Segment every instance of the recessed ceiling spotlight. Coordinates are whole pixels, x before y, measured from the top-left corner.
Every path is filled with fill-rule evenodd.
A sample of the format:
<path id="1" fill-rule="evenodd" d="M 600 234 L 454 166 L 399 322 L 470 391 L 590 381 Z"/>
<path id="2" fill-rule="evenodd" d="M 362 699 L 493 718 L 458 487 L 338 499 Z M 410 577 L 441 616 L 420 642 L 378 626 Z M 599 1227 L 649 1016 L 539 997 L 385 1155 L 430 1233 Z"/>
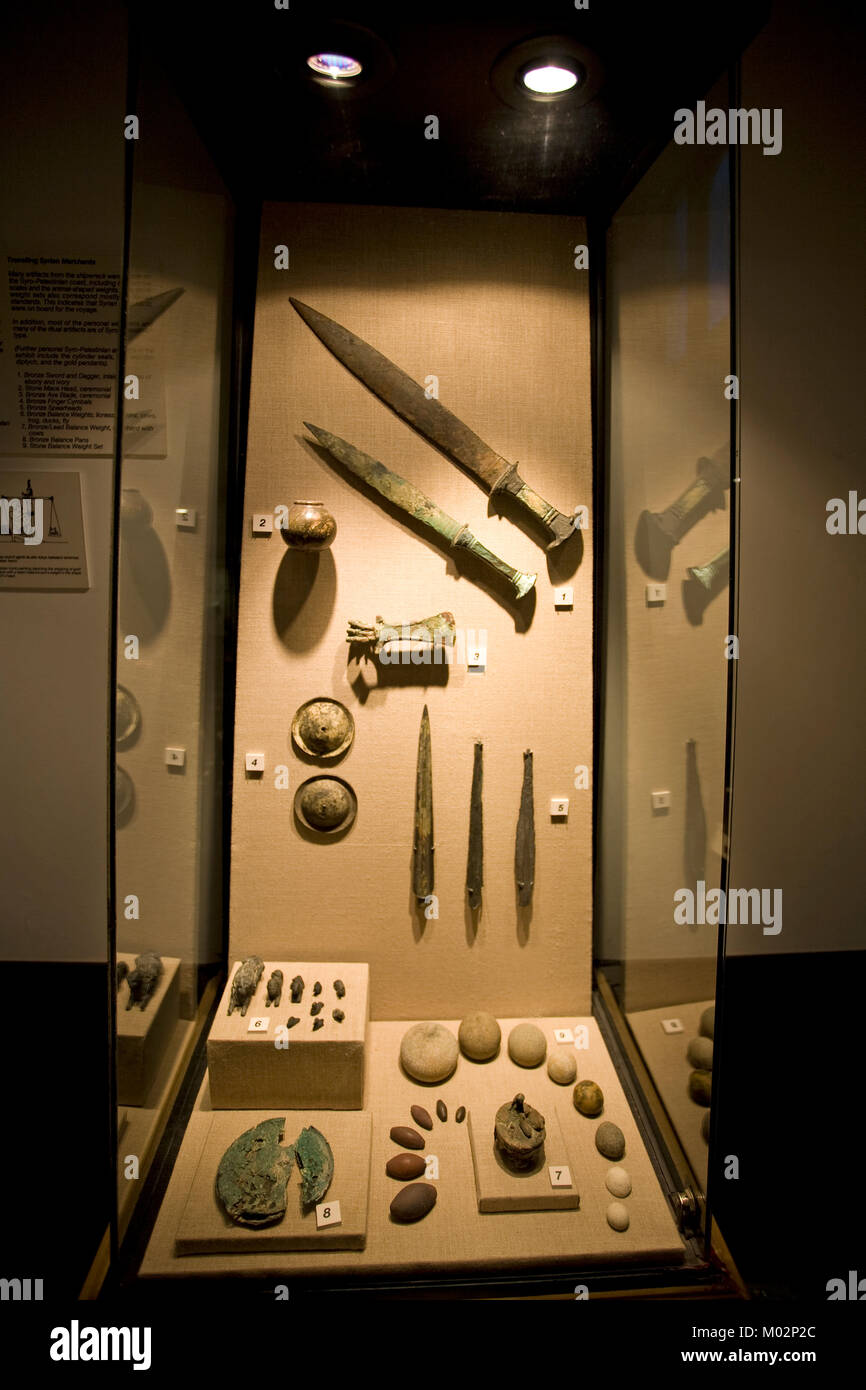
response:
<path id="1" fill-rule="evenodd" d="M 344 54 L 322 52 L 311 55 L 307 60 L 307 66 L 319 76 L 328 77 L 336 81 L 357 77 L 363 70 L 362 64 L 356 59 Z"/>
<path id="2" fill-rule="evenodd" d="M 555 104 L 562 108 L 579 106 L 591 100 L 601 87 L 604 75 L 602 64 L 594 52 L 569 37 L 545 35 L 523 41 L 499 56 L 492 69 L 490 81 L 495 92 L 507 105 L 525 112 Z"/>
<path id="3" fill-rule="evenodd" d="M 580 79 L 575 71 L 554 63 L 540 65 L 534 63 L 522 74 L 522 82 L 532 93 L 553 95 L 567 92 L 577 85 Z"/>

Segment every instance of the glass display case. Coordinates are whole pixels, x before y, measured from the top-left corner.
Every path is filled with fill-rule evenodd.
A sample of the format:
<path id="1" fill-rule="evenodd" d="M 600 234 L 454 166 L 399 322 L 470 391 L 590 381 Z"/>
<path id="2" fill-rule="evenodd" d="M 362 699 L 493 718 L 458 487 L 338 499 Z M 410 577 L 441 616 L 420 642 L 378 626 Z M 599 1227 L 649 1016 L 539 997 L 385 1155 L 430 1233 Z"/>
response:
<path id="1" fill-rule="evenodd" d="M 722 1137 L 719 1060 L 733 1015 L 725 977 L 750 912 L 774 935 L 761 890 L 736 887 L 730 869 L 739 647 L 741 162 L 737 141 L 681 138 L 671 113 L 739 108 L 739 57 L 765 15 L 735 4 L 723 33 L 673 35 L 653 71 L 645 63 L 654 23 L 575 6 L 544 30 L 518 6 L 496 15 L 297 17 L 274 5 L 226 33 L 158 3 L 126 9 L 101 0 L 88 18 L 16 19 L 6 119 L 31 105 L 33 160 L 4 142 L 6 277 L 0 312 L 1 590 L 4 649 L 20 678 L 2 689 L 4 727 L 27 730 L 39 709 L 39 743 L 13 739 L 6 765 L 16 792 L 0 814 L 10 867 L 3 902 L 11 1027 L 30 1049 L 12 1089 L 12 1112 L 30 1117 L 33 1095 L 57 1097 L 59 1123 L 87 1138 L 69 1148 L 70 1233 L 53 1278 L 69 1296 L 146 1298 L 157 1311 L 216 1287 L 233 1299 L 346 1294 L 373 1299 L 735 1299 L 747 1292 L 724 1238 L 722 1164 L 741 1150 Z M 33 1001 L 51 995 L 74 1020 L 74 1086 L 57 1084 L 57 1033 L 33 1026 Z M 72 89 L 38 74 L 46 50 L 88 75 L 63 149 L 52 142 Z M 38 1242 L 23 1211 L 12 1223 L 9 1278 L 20 1285 Z M 68 170 L 92 159 L 93 199 L 77 216 Z M 27 554 L 35 514 L 53 551 Z M 756 702 L 747 708 L 754 807 Z M 94 67 L 95 37 L 116 56 Z"/>

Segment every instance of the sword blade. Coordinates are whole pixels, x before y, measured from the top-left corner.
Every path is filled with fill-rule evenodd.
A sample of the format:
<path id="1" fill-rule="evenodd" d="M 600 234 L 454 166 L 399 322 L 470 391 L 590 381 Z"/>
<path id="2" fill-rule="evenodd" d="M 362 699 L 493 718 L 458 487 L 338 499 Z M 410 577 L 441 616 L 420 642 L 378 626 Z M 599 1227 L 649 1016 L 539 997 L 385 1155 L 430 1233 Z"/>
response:
<path id="1" fill-rule="evenodd" d="M 435 398 L 428 398 L 423 388 L 406 373 L 365 341 L 325 315 L 296 299 L 289 298 L 294 309 L 332 354 L 384 403 L 426 438 L 459 464 L 478 477 L 491 491 L 511 465 Z"/>

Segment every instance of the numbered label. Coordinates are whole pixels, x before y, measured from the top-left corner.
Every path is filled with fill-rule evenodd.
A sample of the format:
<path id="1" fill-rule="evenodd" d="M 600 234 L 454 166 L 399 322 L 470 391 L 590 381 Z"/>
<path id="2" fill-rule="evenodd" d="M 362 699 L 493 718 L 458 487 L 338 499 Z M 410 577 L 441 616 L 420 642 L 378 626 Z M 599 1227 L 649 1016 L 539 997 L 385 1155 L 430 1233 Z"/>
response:
<path id="1" fill-rule="evenodd" d="M 245 754 L 245 768 L 246 772 L 256 774 L 262 774 L 264 771 L 265 761 L 264 754 L 260 752 L 249 752 Z"/>
<path id="2" fill-rule="evenodd" d="M 684 1030 L 682 1022 L 676 1018 L 661 1019 L 661 1025 L 666 1034 L 675 1034 L 682 1033 Z"/>
<path id="3" fill-rule="evenodd" d="M 554 606 L 558 609 L 569 609 L 573 607 L 574 599 L 573 587 L 562 587 L 554 590 Z"/>
<path id="4" fill-rule="evenodd" d="M 551 1188 L 569 1188 L 573 1186 L 570 1168 L 566 1165 L 551 1165 L 548 1169 Z"/>
<path id="5" fill-rule="evenodd" d="M 339 1201 L 330 1201 L 317 1205 L 315 1209 L 317 1229 L 341 1224 L 341 1211 Z"/>
<path id="6" fill-rule="evenodd" d="M 431 1154 L 425 1155 L 425 1178 L 434 1181 L 439 1179 L 439 1163 L 438 1156 Z"/>
<path id="7" fill-rule="evenodd" d="M 480 672 L 486 670 L 487 660 L 487 651 L 486 646 L 478 645 L 472 645 L 467 648 L 467 665 L 470 671 Z"/>
<path id="8" fill-rule="evenodd" d="M 554 1030 L 554 1038 L 557 1043 L 562 1044 L 573 1044 L 575 1040 L 573 1030 L 569 1028 L 559 1028 Z"/>
<path id="9" fill-rule="evenodd" d="M 196 529 L 197 514 L 194 509 L 186 508 L 177 508 L 175 513 L 176 517 L 176 524 L 178 528 L 187 529 Z"/>
<path id="10" fill-rule="evenodd" d="M 178 747 L 167 747 L 164 751 L 164 760 L 166 765 L 176 767 L 183 767 L 185 763 L 186 749 Z"/>
<path id="11" fill-rule="evenodd" d="M 250 1020 L 246 1031 L 260 1033 L 267 1033 L 270 1021 L 268 1017 L 255 1017 Z"/>
<path id="12" fill-rule="evenodd" d="M 251 529 L 253 535 L 271 535 L 273 531 L 273 516 L 270 514 L 253 514 L 251 520 Z"/>

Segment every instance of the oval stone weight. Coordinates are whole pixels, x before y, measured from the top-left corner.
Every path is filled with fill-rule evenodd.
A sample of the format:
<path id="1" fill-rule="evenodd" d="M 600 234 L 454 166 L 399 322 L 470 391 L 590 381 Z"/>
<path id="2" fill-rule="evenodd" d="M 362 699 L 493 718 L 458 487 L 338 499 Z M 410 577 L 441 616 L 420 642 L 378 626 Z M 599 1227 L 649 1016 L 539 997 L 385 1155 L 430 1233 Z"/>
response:
<path id="1" fill-rule="evenodd" d="M 426 1165 L 423 1157 L 416 1153 L 401 1153 L 392 1157 L 386 1165 L 386 1175 L 401 1181 L 408 1181 L 419 1177 L 424 1173 Z"/>
<path id="2" fill-rule="evenodd" d="M 390 1137 L 393 1142 L 404 1148 L 414 1150 L 422 1150 L 425 1146 L 425 1142 L 421 1135 L 409 1127 L 405 1126 L 393 1126 L 390 1131 Z"/>
<path id="3" fill-rule="evenodd" d="M 629 1213 L 627 1208 L 623 1202 L 615 1201 L 609 1204 L 606 1214 L 608 1224 L 616 1231 L 622 1232 L 628 1229 L 629 1223 Z"/>
<path id="4" fill-rule="evenodd" d="M 436 1203 L 437 1193 L 436 1187 L 428 1183 L 412 1183 L 399 1191 L 390 1204 L 390 1212 L 393 1220 L 403 1223 L 418 1221 L 427 1215 Z"/>
<path id="5" fill-rule="evenodd" d="M 485 1012 L 476 1012 L 465 1017 L 459 1025 L 458 1034 L 459 1045 L 464 1054 L 473 1061 L 486 1061 L 495 1056 L 499 1049 L 501 1038 L 501 1029 L 495 1017 Z"/>
<path id="6" fill-rule="evenodd" d="M 700 1036 L 692 1039 L 689 1044 L 687 1051 L 687 1059 L 693 1068 L 712 1071 L 713 1059 L 713 1041 L 706 1037 Z"/>
<path id="7" fill-rule="evenodd" d="M 557 1085 L 568 1085 L 575 1081 L 577 1072 L 576 1061 L 573 1050 L 565 1047 L 561 1047 L 552 1051 L 548 1059 L 547 1067 L 548 1075 Z"/>
<path id="8" fill-rule="evenodd" d="M 713 1040 L 714 1034 L 714 1017 L 715 1011 L 714 1004 L 706 1008 L 701 1014 L 699 1026 L 699 1034 Z"/>
<path id="9" fill-rule="evenodd" d="M 604 1101 L 602 1090 L 595 1081 L 585 1080 L 577 1083 L 573 1093 L 573 1100 L 575 1108 L 582 1114 L 589 1117 L 594 1117 L 602 1112 Z"/>
<path id="10" fill-rule="evenodd" d="M 451 1075 L 457 1065 L 459 1050 L 457 1039 L 448 1029 L 438 1023 L 421 1023 L 413 1026 L 403 1036 L 400 1049 L 400 1060 L 404 1070 L 413 1079 L 423 1083 L 434 1084 L 442 1081 Z"/>
<path id="11" fill-rule="evenodd" d="M 544 1061 L 547 1050 L 546 1036 L 538 1026 L 530 1023 L 522 1023 L 512 1028 L 508 1038 L 508 1053 L 512 1060 L 521 1067 L 532 1068 L 538 1066 Z"/>
<path id="12" fill-rule="evenodd" d="M 631 1193 L 632 1187 L 630 1176 L 625 1168 L 615 1165 L 608 1170 L 605 1181 L 607 1189 L 614 1197 L 621 1198 L 627 1197 Z"/>
<path id="13" fill-rule="evenodd" d="M 625 1153 L 625 1139 L 620 1127 L 609 1121 L 604 1121 L 598 1127 L 595 1137 L 596 1148 L 605 1157 L 613 1161 L 621 1159 Z"/>
<path id="14" fill-rule="evenodd" d="M 410 1109 L 411 1116 L 420 1127 L 428 1131 L 432 1131 L 433 1125 L 432 1118 L 427 1110 L 423 1107 L 419 1105 L 412 1105 Z"/>
<path id="15" fill-rule="evenodd" d="M 690 1097 L 698 1104 L 709 1107 L 711 1099 L 712 1073 L 706 1070 L 696 1069 L 689 1074 L 688 1089 Z"/>
<path id="16" fill-rule="evenodd" d="M 447 1121 L 448 1116 L 447 1107 L 443 1101 L 439 1099 L 436 1104 L 436 1111 L 438 1119 L 443 1123 Z"/>

